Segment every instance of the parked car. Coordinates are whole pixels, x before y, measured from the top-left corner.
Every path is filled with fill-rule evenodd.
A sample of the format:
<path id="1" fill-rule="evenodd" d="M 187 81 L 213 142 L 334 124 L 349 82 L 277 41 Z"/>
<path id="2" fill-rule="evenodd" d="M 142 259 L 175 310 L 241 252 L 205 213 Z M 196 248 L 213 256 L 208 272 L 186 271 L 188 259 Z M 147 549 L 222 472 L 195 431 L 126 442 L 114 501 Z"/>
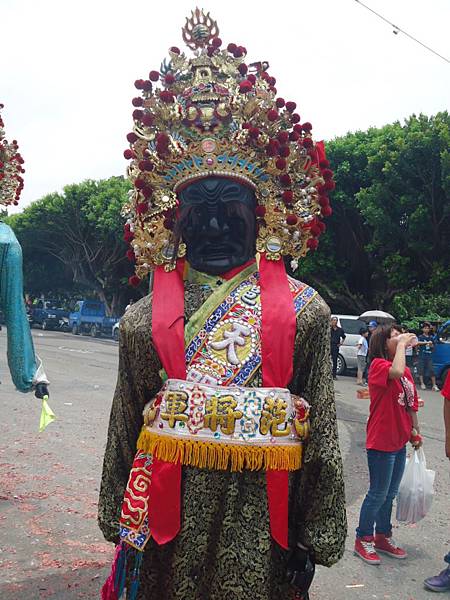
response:
<path id="1" fill-rule="evenodd" d="M 342 346 L 340 346 L 337 364 L 337 375 L 344 375 L 347 369 L 352 370 L 357 369 L 357 344 L 360 336 L 359 332 L 361 327 L 367 327 L 367 324 L 356 316 L 350 315 L 332 315 L 338 317 L 338 326 L 342 327 L 346 335 L 346 338 Z"/>
<path id="2" fill-rule="evenodd" d="M 437 380 L 444 384 L 446 377 L 450 370 L 450 319 L 449 321 L 444 322 L 442 326 L 438 328 L 435 338 L 435 344 L 433 354 L 433 366 Z"/>
<path id="3" fill-rule="evenodd" d="M 95 337 L 102 335 L 112 336 L 112 330 L 114 325 L 118 322 L 118 318 L 106 316 L 106 308 L 103 302 L 91 300 L 81 300 L 76 303 L 74 310 L 69 316 L 69 326 L 73 334 L 76 335 L 85 333 Z"/>
<path id="4" fill-rule="evenodd" d="M 112 332 L 112 336 L 115 341 L 118 341 L 119 339 L 119 331 L 120 321 L 116 321 L 118 322 L 114 324 Z"/>
<path id="5" fill-rule="evenodd" d="M 35 326 L 45 330 L 49 330 L 66 329 L 68 325 L 69 312 L 63 308 L 60 302 L 56 300 L 40 300 L 37 304 L 32 306 L 28 312 L 28 319 L 31 327 Z"/>

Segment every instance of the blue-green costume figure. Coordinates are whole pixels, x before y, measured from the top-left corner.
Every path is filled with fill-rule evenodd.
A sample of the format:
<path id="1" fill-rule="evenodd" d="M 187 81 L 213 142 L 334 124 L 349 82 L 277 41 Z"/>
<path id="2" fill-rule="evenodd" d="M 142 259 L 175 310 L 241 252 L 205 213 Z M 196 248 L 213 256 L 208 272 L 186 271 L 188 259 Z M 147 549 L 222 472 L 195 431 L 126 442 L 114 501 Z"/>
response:
<path id="1" fill-rule="evenodd" d="M 36 397 L 42 398 L 48 394 L 48 380 L 43 369 L 41 362 L 35 353 L 29 325 L 26 313 L 23 296 L 22 255 L 21 247 L 12 229 L 4 223 L 0 222 L 0 310 L 4 313 L 7 330 L 7 346 L 8 364 L 13 382 L 18 390 L 26 393 L 34 388 Z M 23 186 L 23 159 L 18 151 L 18 145 L 16 141 L 8 142 L 5 137 L 4 122 L 0 114 L 0 206 L 17 205 Z M 0 113 L 3 108 L 3 104 L 0 104 Z"/>
<path id="2" fill-rule="evenodd" d="M 8 364 L 13 382 L 18 390 L 26 393 L 35 387 L 49 384 L 44 372 L 40 360 L 36 357 L 23 298 L 22 253 L 21 247 L 12 229 L 4 223 L 0 223 L 0 308 L 4 313 L 7 330 L 7 348 Z"/>

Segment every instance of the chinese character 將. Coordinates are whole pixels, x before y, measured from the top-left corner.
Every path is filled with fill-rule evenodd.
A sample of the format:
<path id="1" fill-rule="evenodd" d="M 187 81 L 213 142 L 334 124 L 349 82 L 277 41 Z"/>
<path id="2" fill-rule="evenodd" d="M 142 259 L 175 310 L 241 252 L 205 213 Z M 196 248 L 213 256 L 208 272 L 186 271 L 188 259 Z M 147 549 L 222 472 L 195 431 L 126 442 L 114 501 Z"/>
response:
<path id="1" fill-rule="evenodd" d="M 220 425 L 222 433 L 230 435 L 234 433 L 235 429 L 235 421 L 241 418 L 243 414 L 240 410 L 235 410 L 237 403 L 233 396 L 224 396 L 220 397 L 212 396 L 206 403 L 206 407 L 204 420 L 205 426 L 215 432 Z"/>
<path id="2" fill-rule="evenodd" d="M 165 406 L 165 412 L 161 412 L 161 418 L 168 421 L 169 427 L 174 428 L 177 421 L 181 421 L 184 422 L 188 420 L 188 416 L 184 414 L 187 408 L 187 403 L 188 395 L 184 392 L 178 391 L 171 391 L 166 393 L 164 402 Z"/>
<path id="3" fill-rule="evenodd" d="M 259 427 L 261 434 L 265 435 L 270 432 L 273 437 L 280 437 L 290 435 L 291 427 L 286 421 L 286 411 L 287 403 L 284 401 L 279 399 L 267 398 L 264 403 L 263 409 L 261 413 L 260 423 Z M 282 429 L 278 427 L 284 424 L 284 428 Z"/>

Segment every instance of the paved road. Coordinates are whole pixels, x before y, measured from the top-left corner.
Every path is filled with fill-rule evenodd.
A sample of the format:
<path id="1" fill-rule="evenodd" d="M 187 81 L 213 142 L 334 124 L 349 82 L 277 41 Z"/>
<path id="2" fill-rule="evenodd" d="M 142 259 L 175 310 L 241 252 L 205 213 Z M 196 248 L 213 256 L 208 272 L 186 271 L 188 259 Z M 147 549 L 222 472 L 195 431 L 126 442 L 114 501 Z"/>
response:
<path id="1" fill-rule="evenodd" d="M 40 405 L 35 398 L 14 391 L 5 368 L 5 335 L 0 333 L 0 409 L 3 418 L 0 427 L 0 590 L 2 600 L 21 600 L 99 598 L 98 591 L 107 574 L 112 553 L 111 545 L 104 542 L 96 524 L 98 485 L 107 430 L 108 415 L 115 384 L 117 365 L 117 344 L 108 340 L 98 340 L 58 333 L 33 331 L 36 347 L 43 358 L 52 381 L 51 405 L 59 417 L 42 435 L 37 433 Z M 343 560 L 331 569 L 320 568 L 313 586 L 311 600 L 364 600 L 373 598 L 399 600 L 426 600 L 434 595 L 421 588 L 423 578 L 442 569 L 442 556 L 450 548 L 449 513 L 449 464 L 443 453 L 442 403 L 439 394 L 424 392 L 425 406 L 421 413 L 422 427 L 425 433 L 428 463 L 437 471 L 436 497 L 431 513 L 415 527 L 397 527 L 395 533 L 409 552 L 409 558 L 403 562 L 385 559 L 380 567 L 367 566 L 352 555 L 353 532 L 357 521 L 359 508 L 367 487 L 367 471 L 364 447 L 364 433 L 369 401 L 356 400 L 355 378 L 342 378 L 335 384 L 341 444 L 346 474 L 346 489 L 350 535 Z"/>

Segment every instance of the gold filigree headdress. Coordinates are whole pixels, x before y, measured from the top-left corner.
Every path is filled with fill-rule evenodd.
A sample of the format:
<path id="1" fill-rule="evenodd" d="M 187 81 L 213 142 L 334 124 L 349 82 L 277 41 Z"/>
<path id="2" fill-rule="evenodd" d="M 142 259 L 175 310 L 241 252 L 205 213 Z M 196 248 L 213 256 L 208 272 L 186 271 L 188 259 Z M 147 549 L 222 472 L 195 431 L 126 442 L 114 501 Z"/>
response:
<path id="1" fill-rule="evenodd" d="M 325 228 L 319 217 L 331 214 L 327 193 L 334 188 L 333 175 L 326 160 L 323 143 L 311 140 L 311 123 L 302 123 L 294 102 L 287 102 L 277 95 L 275 78 L 269 75 L 267 62 L 246 64 L 247 49 L 232 43 L 223 50 L 217 24 L 210 16 L 197 8 L 186 21 L 182 31 L 183 39 L 194 54 L 190 59 L 176 47 L 169 48 L 170 61 L 164 61 L 159 71 L 150 71 L 148 80 L 138 79 L 135 84 L 141 95 L 133 99 L 134 130 L 126 136 L 131 145 L 123 154 L 131 162 L 127 171 L 134 187 L 124 211 L 126 218 L 125 239 L 131 243 L 129 257 L 136 261 L 136 273 L 141 278 L 157 265 L 165 265 L 167 270 L 173 269 L 176 261 L 172 230 L 177 217 L 177 190 L 196 179 L 216 175 L 235 178 L 254 189 L 257 202 L 256 215 L 258 222 L 257 251 L 265 253 L 268 259 L 278 260 L 283 254 L 298 259 L 317 246 L 319 236 Z M 178 248 L 178 256 L 182 256 L 186 249 L 182 243 Z"/>
<path id="2" fill-rule="evenodd" d="M 12 204 L 17 205 L 19 201 L 20 195 L 24 185 L 22 175 L 25 171 L 22 166 L 24 161 L 18 150 L 18 145 L 16 141 L 8 142 L 5 138 L 4 123 L 0 114 L 0 205 L 8 206 Z M 4 105 L 0 103 L 0 112 Z"/>

